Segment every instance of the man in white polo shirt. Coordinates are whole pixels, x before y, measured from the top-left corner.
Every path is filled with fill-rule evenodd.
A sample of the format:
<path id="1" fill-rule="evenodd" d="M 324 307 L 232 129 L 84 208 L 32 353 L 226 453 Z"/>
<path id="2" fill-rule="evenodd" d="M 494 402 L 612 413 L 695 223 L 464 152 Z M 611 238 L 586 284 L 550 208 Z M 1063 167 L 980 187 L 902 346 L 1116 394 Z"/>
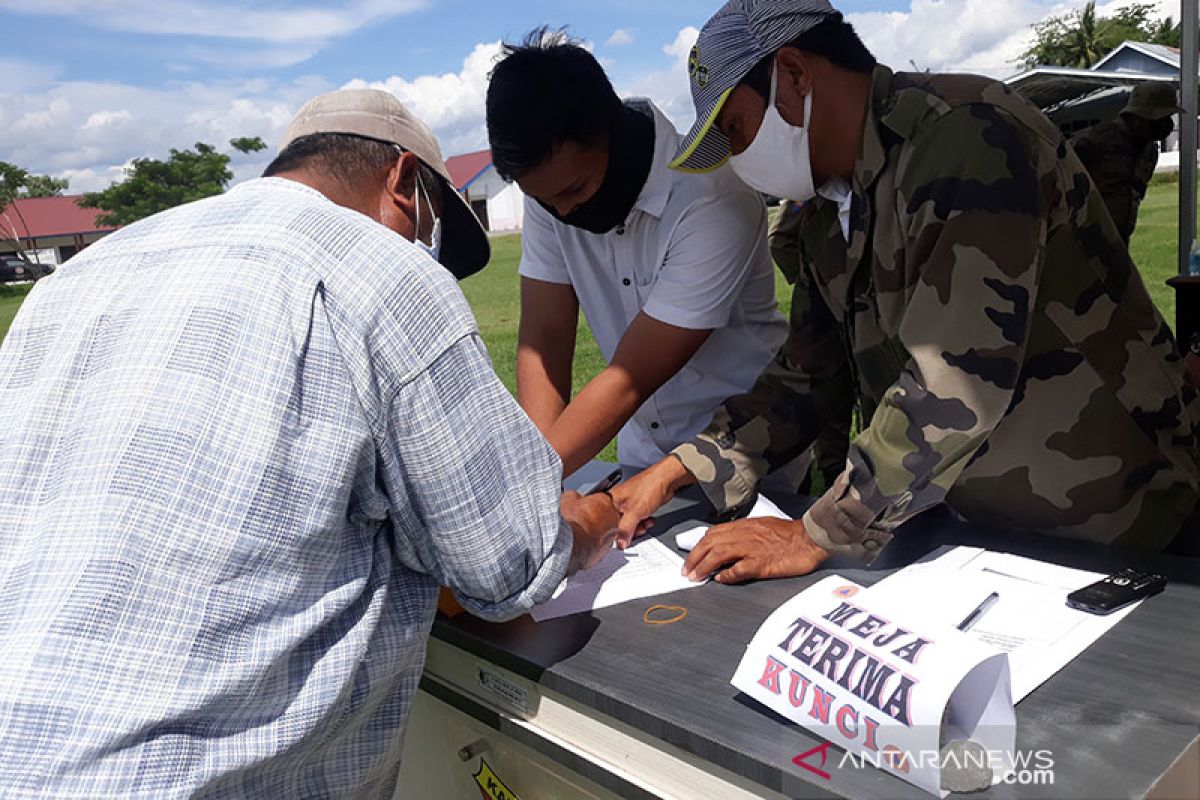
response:
<path id="1" fill-rule="evenodd" d="M 589 462 L 616 434 L 621 464 L 646 467 L 704 428 L 723 399 L 745 393 L 782 344 L 787 327 L 776 306 L 764 208 L 760 197 L 726 170 L 707 175 L 682 175 L 667 169 L 680 137 L 666 117 L 647 100 L 620 101 L 595 57 L 560 33 L 537 29 L 519 46 L 509 46 L 493 72 L 487 98 L 487 118 L 494 165 L 504 178 L 516 181 L 527 195 L 521 273 L 522 304 L 518 361 L 518 392 L 521 405 L 559 453 L 567 475 Z M 571 375 L 580 306 L 608 365 L 571 399 Z"/>

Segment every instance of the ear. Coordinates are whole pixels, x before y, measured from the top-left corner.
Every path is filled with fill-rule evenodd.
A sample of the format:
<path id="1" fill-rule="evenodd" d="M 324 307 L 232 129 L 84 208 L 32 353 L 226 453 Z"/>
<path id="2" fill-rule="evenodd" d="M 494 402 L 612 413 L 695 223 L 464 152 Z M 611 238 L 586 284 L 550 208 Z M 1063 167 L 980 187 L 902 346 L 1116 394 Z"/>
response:
<path id="1" fill-rule="evenodd" d="M 778 72 L 777 81 L 777 105 L 782 116 L 792 125 L 801 126 L 807 125 L 807 121 L 803 119 L 804 99 L 813 89 L 813 58 L 807 53 L 791 46 L 785 46 L 777 52 L 775 59 L 775 68 Z"/>
<path id="2" fill-rule="evenodd" d="M 416 185 L 418 158 L 410 152 L 404 152 L 392 165 L 385 176 L 380 201 L 382 212 L 381 222 L 390 229 L 411 241 L 416 237 L 417 203 L 418 199 L 414 190 Z"/>
<path id="3" fill-rule="evenodd" d="M 416 194 L 415 190 L 419 160 L 412 152 L 404 152 L 392 165 L 385 179 L 384 192 L 391 204 L 400 209 L 409 217 L 415 217 L 416 211 Z"/>

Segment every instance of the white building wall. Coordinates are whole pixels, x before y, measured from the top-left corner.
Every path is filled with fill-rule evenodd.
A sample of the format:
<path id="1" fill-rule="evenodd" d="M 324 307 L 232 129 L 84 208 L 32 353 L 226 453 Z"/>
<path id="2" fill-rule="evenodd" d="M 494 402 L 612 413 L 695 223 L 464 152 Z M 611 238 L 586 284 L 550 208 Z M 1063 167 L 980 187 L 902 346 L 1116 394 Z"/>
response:
<path id="1" fill-rule="evenodd" d="M 486 198 L 489 230 L 495 232 L 520 230 L 523 222 L 524 195 L 515 183 L 509 184 L 503 181 L 492 167 L 468 186 L 468 201 L 474 201 Z"/>

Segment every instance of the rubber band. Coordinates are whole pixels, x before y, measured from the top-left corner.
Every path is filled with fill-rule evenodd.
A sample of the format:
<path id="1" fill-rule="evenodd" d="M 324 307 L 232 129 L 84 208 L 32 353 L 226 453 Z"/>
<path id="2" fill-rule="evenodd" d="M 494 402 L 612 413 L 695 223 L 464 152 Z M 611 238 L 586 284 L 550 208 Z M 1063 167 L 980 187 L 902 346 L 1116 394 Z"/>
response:
<path id="1" fill-rule="evenodd" d="M 680 621 L 688 615 L 688 610 L 682 606 L 672 605 L 655 604 L 646 609 L 643 615 L 643 620 L 646 624 L 653 625 L 663 625 L 672 624 Z M 651 615 L 656 611 L 676 612 L 676 616 L 670 618 L 658 619 L 652 619 Z"/>

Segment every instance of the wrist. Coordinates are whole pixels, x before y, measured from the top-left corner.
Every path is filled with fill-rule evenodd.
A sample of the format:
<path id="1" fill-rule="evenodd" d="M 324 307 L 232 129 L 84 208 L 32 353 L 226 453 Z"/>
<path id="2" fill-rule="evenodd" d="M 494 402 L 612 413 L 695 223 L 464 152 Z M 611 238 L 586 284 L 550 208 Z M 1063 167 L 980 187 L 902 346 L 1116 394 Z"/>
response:
<path id="1" fill-rule="evenodd" d="M 696 483 L 695 477 L 676 454 L 670 453 L 661 463 L 664 472 L 663 479 L 671 492 L 673 494 L 686 487 Z"/>

